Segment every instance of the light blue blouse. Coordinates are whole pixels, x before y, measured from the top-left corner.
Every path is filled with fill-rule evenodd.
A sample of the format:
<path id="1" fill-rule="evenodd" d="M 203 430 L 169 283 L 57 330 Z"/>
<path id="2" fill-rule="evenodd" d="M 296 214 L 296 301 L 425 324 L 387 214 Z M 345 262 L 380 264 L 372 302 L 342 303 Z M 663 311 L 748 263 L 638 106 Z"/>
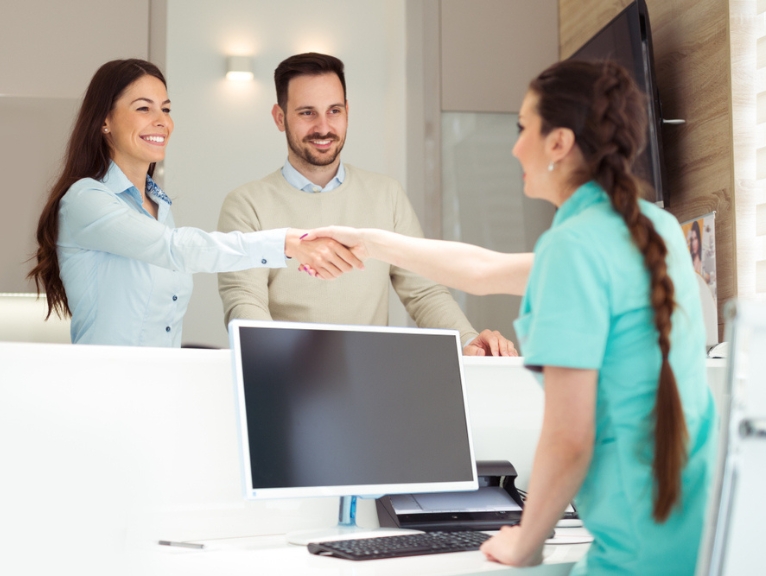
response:
<path id="1" fill-rule="evenodd" d="M 249 233 L 233 233 L 208 232 L 188 227 L 176 228 L 170 210 L 171 201 L 148 175 L 146 192 L 158 204 L 158 216 L 156 220 L 142 208 L 141 194 L 114 162 L 101 182 L 88 178 L 79 180 L 66 193 L 60 202 L 57 250 L 61 277 L 72 314 L 71 335 L 73 343 L 177 347 L 181 345 L 182 322 L 192 291 L 192 273 L 236 271 L 253 267 L 285 267 L 284 249 L 286 229 Z"/>
<path id="2" fill-rule="evenodd" d="M 516 326 L 525 363 L 530 367 L 554 366 L 598 370 L 594 453 L 587 475 L 575 500 L 585 525 L 595 538 L 588 554 L 571 574 L 671 574 L 675 576 L 694 574 L 712 470 L 717 419 L 705 372 L 705 334 L 697 285 L 682 230 L 672 215 L 643 200 L 639 206 L 666 242 L 668 270 L 674 284 L 677 307 L 672 316 L 670 361 L 681 397 L 689 435 L 688 462 L 682 474 L 682 503 L 662 525 L 652 520 L 653 482 L 651 466 L 653 455 L 653 416 L 661 357 L 649 297 L 649 274 L 621 216 L 615 212 L 605 191 L 593 181 L 579 188 L 559 209 L 549 230 L 537 241 L 535 260 Z"/>

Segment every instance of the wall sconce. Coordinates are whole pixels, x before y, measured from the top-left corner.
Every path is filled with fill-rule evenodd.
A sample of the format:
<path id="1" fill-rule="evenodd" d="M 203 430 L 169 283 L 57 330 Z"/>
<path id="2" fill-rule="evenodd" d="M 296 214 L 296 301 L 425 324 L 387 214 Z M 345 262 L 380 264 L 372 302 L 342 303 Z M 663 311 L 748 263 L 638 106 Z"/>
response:
<path id="1" fill-rule="evenodd" d="M 231 56 L 227 58 L 227 66 L 226 79 L 234 81 L 246 81 L 253 80 L 254 76 L 253 69 L 253 62 L 251 57 L 247 56 Z"/>

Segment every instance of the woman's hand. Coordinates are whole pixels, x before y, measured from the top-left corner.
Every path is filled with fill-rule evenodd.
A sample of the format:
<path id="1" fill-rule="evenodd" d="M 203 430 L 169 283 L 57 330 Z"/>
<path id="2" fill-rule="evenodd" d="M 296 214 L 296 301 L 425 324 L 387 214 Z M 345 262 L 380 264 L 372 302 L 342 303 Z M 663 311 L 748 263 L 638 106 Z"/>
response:
<path id="1" fill-rule="evenodd" d="M 542 545 L 531 550 L 525 550 L 520 540 L 522 530 L 520 526 L 503 526 L 499 533 L 483 543 L 480 548 L 488 559 L 503 564 L 520 567 L 527 566 L 534 566 L 542 563 Z"/>
<path id="2" fill-rule="evenodd" d="M 285 253 L 288 257 L 297 259 L 301 264 L 298 270 L 306 270 L 313 276 L 317 276 L 323 279 L 333 279 L 355 268 L 363 269 L 363 262 L 358 258 L 347 248 L 331 238 L 321 237 L 311 240 L 303 230 L 291 229 L 287 232 L 285 244 Z"/>
<path id="3" fill-rule="evenodd" d="M 351 250 L 355 257 L 360 260 L 364 260 L 372 256 L 365 241 L 365 230 L 350 227 L 338 226 L 331 226 L 312 230 L 303 238 L 303 242 L 312 241 L 319 238 L 331 238 Z"/>

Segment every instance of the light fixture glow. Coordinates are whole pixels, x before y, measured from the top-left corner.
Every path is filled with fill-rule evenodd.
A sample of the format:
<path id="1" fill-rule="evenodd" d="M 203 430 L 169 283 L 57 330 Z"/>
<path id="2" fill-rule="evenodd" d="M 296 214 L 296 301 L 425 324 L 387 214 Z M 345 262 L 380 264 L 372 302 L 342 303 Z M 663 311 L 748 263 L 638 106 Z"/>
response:
<path id="1" fill-rule="evenodd" d="M 227 58 L 227 69 L 226 76 L 227 80 L 238 81 L 248 81 L 254 78 L 252 57 L 246 56 L 231 56 Z"/>

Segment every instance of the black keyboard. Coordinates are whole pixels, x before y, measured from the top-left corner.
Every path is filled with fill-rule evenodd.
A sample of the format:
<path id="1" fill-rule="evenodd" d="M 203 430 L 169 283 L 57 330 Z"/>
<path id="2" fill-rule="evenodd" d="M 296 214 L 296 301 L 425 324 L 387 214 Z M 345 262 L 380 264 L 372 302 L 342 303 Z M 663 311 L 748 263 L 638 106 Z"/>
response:
<path id="1" fill-rule="evenodd" d="M 480 545 L 491 536 L 477 531 L 457 531 L 453 532 L 431 532 L 411 534 L 396 536 L 380 537 L 313 543 L 308 543 L 308 551 L 313 554 L 324 555 L 329 555 L 352 560 L 365 560 L 442 553 L 479 550 Z"/>

